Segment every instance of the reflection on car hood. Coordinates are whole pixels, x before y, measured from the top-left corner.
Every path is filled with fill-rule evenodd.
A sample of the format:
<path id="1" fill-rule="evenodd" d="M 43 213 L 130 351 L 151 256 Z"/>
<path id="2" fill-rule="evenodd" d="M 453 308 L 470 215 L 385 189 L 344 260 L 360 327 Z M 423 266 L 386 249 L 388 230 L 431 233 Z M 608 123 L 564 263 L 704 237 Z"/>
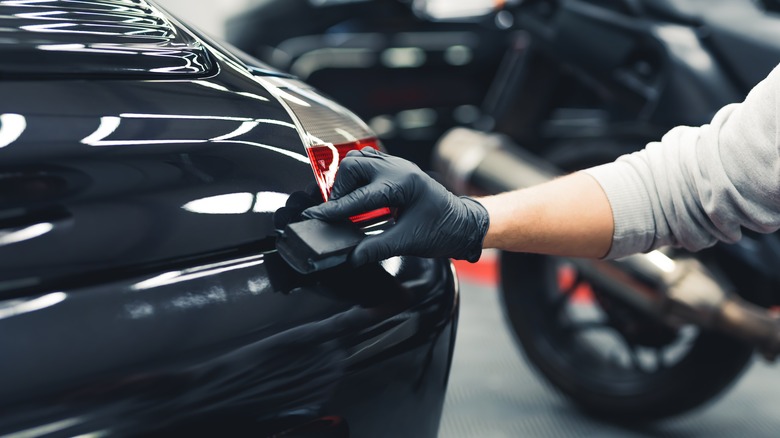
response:
<path id="1" fill-rule="evenodd" d="M 74 0 L 28 1 L 0 0 L 0 75 L 8 77 L 18 75 L 42 77 L 49 76 L 118 74 L 124 76 L 160 76 L 205 75 L 215 67 L 204 46 L 155 7 L 144 0 Z"/>
<path id="2" fill-rule="evenodd" d="M 47 290 L 69 284 L 103 281 L 141 271 L 153 271 L 199 260 L 221 259 L 227 253 L 251 253 L 273 250 L 275 231 L 274 212 L 286 204 L 290 194 L 303 191 L 315 183 L 311 166 L 293 120 L 278 101 L 254 76 L 225 62 L 216 76 L 205 79 L 166 81 L 89 80 L 0 81 L 0 156 L 0 294 Z"/>

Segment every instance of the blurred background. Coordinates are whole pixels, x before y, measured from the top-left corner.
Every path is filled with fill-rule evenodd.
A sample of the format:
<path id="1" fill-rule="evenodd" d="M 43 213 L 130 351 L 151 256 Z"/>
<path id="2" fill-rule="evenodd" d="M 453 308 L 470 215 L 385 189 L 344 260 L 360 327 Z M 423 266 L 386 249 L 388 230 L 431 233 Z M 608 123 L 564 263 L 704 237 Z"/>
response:
<path id="1" fill-rule="evenodd" d="M 159 3 L 179 17 L 185 18 L 188 22 L 193 24 L 208 34 L 221 39 L 226 35 L 225 28 L 228 18 L 250 10 L 252 8 L 259 5 L 270 2 L 270 0 L 221 0 L 218 2 L 203 0 L 164 0 Z"/>
<path id="2" fill-rule="evenodd" d="M 722 105 L 740 101 L 780 60 L 780 2 L 773 0 L 668 0 L 530 1 L 521 15 L 512 9 L 518 2 L 506 1 L 507 9 L 497 10 L 493 1 L 422 1 L 374 0 L 158 0 L 165 7 L 214 37 L 224 39 L 265 63 L 295 75 L 325 92 L 366 120 L 391 151 L 434 171 L 451 189 L 468 194 L 492 193 L 534 183 L 513 159 L 527 156 L 552 174 L 598 164 L 640 148 L 676 125 L 706 123 Z M 780 425 L 780 373 L 742 344 L 688 325 L 674 332 L 644 318 L 581 278 L 576 267 L 564 259 L 487 253 L 477 265 L 459 264 L 463 301 L 456 351 L 440 433 L 442 437 L 590 436 L 607 437 L 686 437 L 777 436 Z M 720 245 L 696 256 L 730 288 L 763 307 L 776 306 L 780 240 L 775 236 L 748 235 L 740 245 Z M 454 127 L 466 127 L 469 131 L 449 131 Z"/>

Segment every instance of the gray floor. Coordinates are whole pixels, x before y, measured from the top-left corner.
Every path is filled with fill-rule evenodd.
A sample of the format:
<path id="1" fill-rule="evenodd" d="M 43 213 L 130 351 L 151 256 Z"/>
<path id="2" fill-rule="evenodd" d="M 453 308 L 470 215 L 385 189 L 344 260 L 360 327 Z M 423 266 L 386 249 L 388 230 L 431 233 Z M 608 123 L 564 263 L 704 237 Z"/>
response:
<path id="1" fill-rule="evenodd" d="M 498 293 L 493 289 L 464 283 L 462 289 L 462 308 L 454 362 L 440 432 L 442 438 L 471 437 L 489 438 L 508 437 L 687 437 L 780 437 L 780 365 L 767 365 L 758 359 L 736 385 L 721 398 L 713 403 L 690 414 L 644 429 L 628 429 L 598 422 L 585 417 L 570 406 L 567 401 L 544 384 L 528 367 L 515 345 L 501 314 Z"/>

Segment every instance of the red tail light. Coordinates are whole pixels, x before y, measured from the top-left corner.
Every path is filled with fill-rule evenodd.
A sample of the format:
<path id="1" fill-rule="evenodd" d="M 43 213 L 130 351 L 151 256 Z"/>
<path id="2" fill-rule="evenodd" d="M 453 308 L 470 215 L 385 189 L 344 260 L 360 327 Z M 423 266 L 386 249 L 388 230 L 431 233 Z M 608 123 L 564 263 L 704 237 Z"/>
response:
<path id="1" fill-rule="evenodd" d="M 282 78 L 266 78 L 265 81 L 278 88 L 273 90 L 281 102 L 288 107 L 296 122 L 313 169 L 314 175 L 324 200 L 328 201 L 339 165 L 349 151 L 370 147 L 381 150 L 381 144 L 371 129 L 354 114 L 320 94 L 307 85 L 297 80 Z M 391 209 L 383 208 L 351 217 L 352 221 L 362 225 L 367 222 L 376 223 L 391 217 Z"/>
<path id="2" fill-rule="evenodd" d="M 335 177 L 337 173 L 339 165 L 349 151 L 354 150 L 359 150 L 365 147 L 371 147 L 379 150 L 377 139 L 373 138 L 369 138 L 348 143 L 333 145 L 315 145 L 307 148 L 308 153 L 318 185 L 325 201 L 329 199 Z M 352 221 L 357 223 L 370 221 L 388 216 L 392 213 L 389 208 L 382 208 L 376 210 L 357 215 L 350 218 Z"/>

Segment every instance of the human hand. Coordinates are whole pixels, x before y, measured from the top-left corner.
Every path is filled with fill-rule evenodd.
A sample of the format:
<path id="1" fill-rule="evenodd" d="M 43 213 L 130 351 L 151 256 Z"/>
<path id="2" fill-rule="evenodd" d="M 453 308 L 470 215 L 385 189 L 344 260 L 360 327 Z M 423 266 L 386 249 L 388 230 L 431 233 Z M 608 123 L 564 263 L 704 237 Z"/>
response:
<path id="1" fill-rule="evenodd" d="M 456 197 L 411 162 L 385 154 L 367 146 L 362 150 L 349 152 L 341 164 L 328 202 L 305 210 L 302 216 L 327 221 L 346 220 L 352 216 L 384 207 L 396 207 L 398 211 L 397 223 L 381 234 L 367 237 L 356 247 L 351 256 L 351 261 L 355 266 L 399 255 L 408 255 L 424 257 L 446 257 L 476 261 L 481 255 L 482 243 L 489 226 L 488 212 L 479 202 L 467 197 Z"/>

